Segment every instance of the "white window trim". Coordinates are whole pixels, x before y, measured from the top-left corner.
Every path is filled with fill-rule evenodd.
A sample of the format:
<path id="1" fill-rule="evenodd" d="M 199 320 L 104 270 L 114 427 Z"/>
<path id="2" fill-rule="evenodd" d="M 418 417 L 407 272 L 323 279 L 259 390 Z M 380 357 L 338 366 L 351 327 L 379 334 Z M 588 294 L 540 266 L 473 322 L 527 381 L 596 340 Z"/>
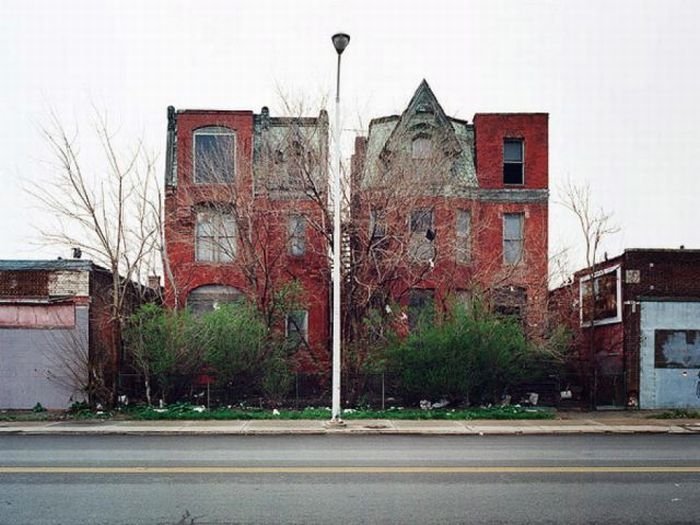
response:
<path id="1" fill-rule="evenodd" d="M 232 213 L 226 213 L 213 208 L 201 207 L 196 209 L 195 215 L 194 244 L 194 259 L 196 263 L 203 264 L 230 264 L 235 261 L 238 254 L 237 233 L 237 227 Z M 216 236 L 217 239 L 223 237 L 232 238 L 232 252 L 230 255 L 230 260 L 221 260 L 222 249 L 220 245 L 216 251 L 217 258 L 207 259 L 199 259 L 199 252 L 200 236 L 198 232 L 200 222 L 199 217 L 200 213 L 208 213 L 216 215 L 220 218 L 224 215 L 230 215 L 232 220 L 233 230 L 230 236 L 222 236 L 219 232 Z M 220 224 L 223 226 L 223 222 Z"/>
<path id="2" fill-rule="evenodd" d="M 621 322 L 622 318 L 621 265 L 616 265 L 611 267 L 599 270 L 593 274 L 589 274 L 579 279 L 579 308 L 580 326 L 585 327 L 598 326 Z M 593 278 L 598 278 L 602 276 L 614 272 L 616 273 L 616 292 L 617 298 L 616 313 L 615 317 L 608 318 L 600 320 L 584 321 L 583 316 L 583 283 L 589 281 Z M 594 289 L 591 293 L 595 294 Z"/>

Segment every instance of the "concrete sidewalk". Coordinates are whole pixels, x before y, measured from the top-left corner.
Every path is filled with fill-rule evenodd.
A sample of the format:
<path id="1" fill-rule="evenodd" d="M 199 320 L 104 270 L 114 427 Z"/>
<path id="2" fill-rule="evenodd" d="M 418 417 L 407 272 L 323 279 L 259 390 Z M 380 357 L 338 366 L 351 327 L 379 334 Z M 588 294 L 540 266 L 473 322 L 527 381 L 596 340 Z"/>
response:
<path id="1" fill-rule="evenodd" d="M 236 421 L 98 421 L 0 422 L 0 435 L 14 434 L 33 435 L 255 435 L 442 435 L 463 435 L 468 436 L 499 435 L 616 434 L 645 433 L 700 434 L 700 419 L 650 419 L 618 414 L 601 415 L 587 413 L 577 417 L 548 420 L 466 420 L 454 421 L 432 420 L 347 420 L 344 427 L 330 427 L 326 421 L 314 420 L 258 420 Z"/>

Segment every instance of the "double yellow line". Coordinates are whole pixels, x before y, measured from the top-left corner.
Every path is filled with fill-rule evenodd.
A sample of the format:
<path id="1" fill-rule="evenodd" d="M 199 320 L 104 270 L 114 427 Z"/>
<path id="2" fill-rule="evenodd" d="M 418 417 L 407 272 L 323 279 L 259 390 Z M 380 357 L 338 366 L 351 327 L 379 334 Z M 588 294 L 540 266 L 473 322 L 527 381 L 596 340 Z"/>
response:
<path id="1" fill-rule="evenodd" d="M 7 474 L 170 474 L 174 475 L 187 474 L 356 474 L 597 474 L 602 473 L 625 474 L 660 474 L 687 473 L 700 474 L 700 466 L 534 466 L 470 467 L 466 466 L 411 467 L 390 466 L 384 467 L 359 466 L 316 467 L 186 467 L 135 466 L 131 467 L 86 467 L 32 466 L 0 466 L 0 475 Z"/>

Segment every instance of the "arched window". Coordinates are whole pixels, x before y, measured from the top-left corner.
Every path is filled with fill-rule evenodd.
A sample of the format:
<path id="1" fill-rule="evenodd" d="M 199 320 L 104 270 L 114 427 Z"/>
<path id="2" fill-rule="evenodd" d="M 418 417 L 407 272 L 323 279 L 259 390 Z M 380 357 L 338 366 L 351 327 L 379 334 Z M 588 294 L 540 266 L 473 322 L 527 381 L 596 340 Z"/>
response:
<path id="1" fill-rule="evenodd" d="M 195 183 L 225 183 L 234 181 L 235 171 L 235 159 L 236 139 L 235 132 L 227 127 L 202 127 L 194 131 L 193 140 L 193 166 Z"/>
<path id="2" fill-rule="evenodd" d="M 236 288 L 224 285 L 204 285 L 190 291 L 187 298 L 187 306 L 194 314 L 199 315 L 217 309 L 220 304 L 233 303 L 244 298 L 243 293 Z"/>

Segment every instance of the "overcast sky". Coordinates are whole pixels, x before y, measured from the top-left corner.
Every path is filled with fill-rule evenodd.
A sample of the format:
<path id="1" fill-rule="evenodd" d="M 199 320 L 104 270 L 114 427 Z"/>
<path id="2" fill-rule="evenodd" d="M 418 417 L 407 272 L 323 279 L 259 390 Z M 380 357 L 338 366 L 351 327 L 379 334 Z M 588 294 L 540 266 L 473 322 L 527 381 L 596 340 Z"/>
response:
<path id="1" fill-rule="evenodd" d="M 68 125 L 88 133 L 92 106 L 106 111 L 120 138 L 143 137 L 149 149 L 160 154 L 162 173 L 167 107 L 259 110 L 265 104 L 278 113 L 280 89 L 292 100 L 304 99 L 314 113 L 324 99 L 333 100 L 336 56 L 329 37 L 340 30 L 351 34 L 351 42 L 343 57 L 342 95 L 346 138 L 375 117 L 402 112 L 422 78 L 426 78 L 447 114 L 471 121 L 475 112 L 548 112 L 550 116 L 550 252 L 580 243 L 580 233 L 568 212 L 556 204 L 558 187 L 567 180 L 591 186 L 595 205 L 613 213 L 622 230 L 604 248 L 611 256 L 631 247 L 700 247 L 700 231 L 698 227 L 700 87 L 698 60 L 700 53 L 700 2 L 520 1 L 447 2 L 269 1 L 3 1 L 0 5 L 0 258 L 32 258 L 68 256 L 69 251 L 37 246 L 32 225 L 47 220 L 21 187 L 51 177 L 47 148 L 39 131 L 51 109 Z M 582 263 L 574 254 L 572 264 Z"/>

